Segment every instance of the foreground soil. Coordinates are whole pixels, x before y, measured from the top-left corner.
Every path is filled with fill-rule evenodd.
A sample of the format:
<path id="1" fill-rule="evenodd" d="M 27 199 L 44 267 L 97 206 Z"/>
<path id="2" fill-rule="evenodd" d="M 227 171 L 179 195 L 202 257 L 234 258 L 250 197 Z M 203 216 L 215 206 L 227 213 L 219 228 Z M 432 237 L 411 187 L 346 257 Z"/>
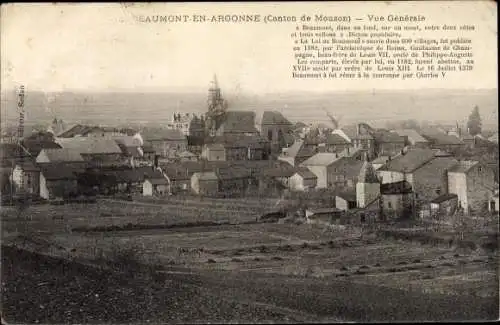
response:
<path id="1" fill-rule="evenodd" d="M 186 281 L 167 274 L 144 277 L 116 273 L 77 263 L 36 254 L 11 247 L 2 246 L 2 317 L 9 323 L 89 323 L 118 322 L 122 323 L 147 322 L 185 323 L 200 322 L 303 322 L 310 319 L 314 321 L 319 319 L 293 311 L 254 302 L 235 299 L 230 296 L 225 298 L 204 287 L 196 280 Z"/>
<path id="2" fill-rule="evenodd" d="M 176 274 L 165 272 L 149 275 L 116 273 L 69 261 L 36 254 L 2 245 L 2 315 L 8 323 L 84 323 L 123 322 L 205 323 L 214 322 L 225 323 L 245 322 L 254 323 L 277 322 L 308 322 L 350 320 L 354 321 L 425 320 L 485 320 L 498 318 L 498 299 L 472 297 L 427 295 L 399 290 L 338 280 L 233 272 L 197 271 L 191 274 Z"/>

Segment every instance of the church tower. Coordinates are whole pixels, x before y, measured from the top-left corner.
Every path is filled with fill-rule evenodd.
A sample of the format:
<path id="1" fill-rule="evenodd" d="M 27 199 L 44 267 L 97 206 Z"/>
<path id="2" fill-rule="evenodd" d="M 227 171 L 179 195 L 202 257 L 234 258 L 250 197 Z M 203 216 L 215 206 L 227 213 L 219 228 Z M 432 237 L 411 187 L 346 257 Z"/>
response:
<path id="1" fill-rule="evenodd" d="M 360 208 L 364 208 L 375 200 L 380 196 L 380 182 L 376 175 L 375 171 L 371 163 L 367 161 L 365 161 L 362 166 L 358 177 L 358 181 L 356 185 L 356 194 L 357 206 Z"/>
<path id="2" fill-rule="evenodd" d="M 214 75 L 214 78 L 209 89 L 208 100 L 208 111 L 206 115 L 206 127 L 208 132 L 212 135 L 219 127 L 223 120 L 227 107 L 227 103 L 222 96 L 221 90 L 218 84 L 216 75 Z"/>

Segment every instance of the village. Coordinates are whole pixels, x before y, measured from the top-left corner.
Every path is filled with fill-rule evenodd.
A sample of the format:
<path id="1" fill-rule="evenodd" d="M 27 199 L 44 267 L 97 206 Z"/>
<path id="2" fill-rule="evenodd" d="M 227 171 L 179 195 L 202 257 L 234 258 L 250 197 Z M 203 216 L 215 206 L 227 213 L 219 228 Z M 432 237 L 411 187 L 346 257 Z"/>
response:
<path id="1" fill-rule="evenodd" d="M 410 312 L 408 306 L 417 303 L 430 311 L 434 303 L 443 306 L 432 315 L 439 319 L 455 319 L 494 313 L 499 291 L 495 285 L 499 203 L 498 180 L 498 134 L 481 132 L 480 122 L 449 127 L 401 124 L 385 128 L 374 128 L 369 121 L 345 125 L 332 112 L 324 111 L 330 123 L 309 124 L 289 121 L 283 111 L 241 111 L 228 106 L 215 77 L 209 89 L 206 114 L 175 112 L 167 126 L 142 129 L 82 124 L 68 125 L 56 117 L 46 130 L 25 133 L 21 122 L 16 134 L 1 133 L 2 251 L 11 254 L 40 254 L 78 265 L 92 265 L 135 283 L 140 274 L 162 274 L 173 282 L 219 292 L 209 294 L 208 302 L 228 295 L 239 303 L 256 300 L 267 307 L 257 317 L 275 313 L 298 320 L 330 320 L 332 315 L 355 320 L 382 320 L 388 313 L 397 319 L 421 319 L 425 313 Z M 30 304 L 31 316 L 19 315 L 15 302 L 21 290 L 8 288 L 6 315 L 28 322 L 85 320 L 88 315 L 81 309 L 76 315 L 52 316 L 44 312 L 46 302 Z M 18 267 L 28 274 L 22 282 L 28 291 L 45 289 L 25 284 L 35 280 L 43 284 L 51 272 L 62 272 L 58 277 L 87 277 L 83 273 L 51 266 L 35 272 L 41 266 L 20 264 L 9 267 L 6 277 L 15 280 Z M 151 304 L 133 316 L 142 321 L 166 310 L 162 305 Z M 65 286 L 69 296 L 82 290 L 74 281 Z M 295 296 L 317 301 L 312 305 L 297 303 Z M 457 308 L 446 301 L 451 294 L 464 308 Z M 478 120 L 479 108 L 471 107 L 471 120 Z M 377 295 L 390 297 L 391 303 L 377 302 Z M 98 319 L 118 321 L 116 313 Z M 193 321 L 189 313 L 178 314 L 185 321 Z M 97 297 L 88 304 L 109 304 Z M 151 282 L 141 283 L 140 288 L 150 288 Z M 165 288 L 153 294 L 163 296 Z M 118 291 L 131 284 L 120 284 Z M 196 300 L 203 296 L 197 291 Z"/>
<path id="2" fill-rule="evenodd" d="M 332 217 L 350 212 L 360 220 L 406 219 L 437 217 L 444 219 L 460 211 L 468 215 L 484 212 L 498 212 L 498 134 L 486 138 L 479 133 L 472 135 L 460 125 L 448 130 L 436 128 L 419 129 L 374 129 L 367 123 L 341 126 L 333 115 L 327 112 L 332 125 L 308 126 L 301 122 L 293 124 L 279 111 L 235 111 L 228 109 L 215 78 L 209 91 L 208 112 L 200 116 L 190 113 L 174 113 L 171 122 L 163 128 L 140 130 L 81 124 L 66 127 L 62 121 L 55 119 L 45 132 L 41 131 L 26 136 L 17 142 L 12 138 L 4 138 L 2 144 L 2 202 L 7 205 L 22 193 L 36 200 L 61 201 L 86 196 L 135 196 L 166 197 L 170 196 L 249 197 L 303 198 L 307 203 L 309 215 L 318 209 Z M 319 195 L 330 200 L 316 207 L 313 198 Z"/>

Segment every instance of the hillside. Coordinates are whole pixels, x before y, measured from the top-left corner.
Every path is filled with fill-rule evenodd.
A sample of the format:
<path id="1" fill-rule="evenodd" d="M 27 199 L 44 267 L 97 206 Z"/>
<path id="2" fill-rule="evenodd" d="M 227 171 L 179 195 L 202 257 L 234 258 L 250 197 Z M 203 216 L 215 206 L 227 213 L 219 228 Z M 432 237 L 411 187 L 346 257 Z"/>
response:
<path id="1" fill-rule="evenodd" d="M 237 95 L 225 93 L 231 110 L 281 110 L 290 120 L 309 122 L 315 121 L 328 122 L 324 109 L 337 116 L 341 116 L 344 124 L 364 120 L 376 125 L 381 125 L 388 120 L 416 119 L 447 123 L 464 122 L 474 106 L 479 106 L 485 128 L 497 128 L 498 110 L 497 92 L 493 90 L 453 90 L 397 91 L 311 93 L 292 93 L 257 95 Z M 141 124 L 148 123 L 161 124 L 170 120 L 173 113 L 179 111 L 202 113 L 206 110 L 207 95 L 203 93 L 152 93 L 112 92 L 91 93 L 81 92 L 68 92 L 46 95 L 40 92 L 32 92 L 28 91 L 26 98 L 26 123 L 48 123 L 56 116 L 69 123 L 80 122 L 107 124 Z M 2 123 L 17 123 L 15 92 L 11 91 L 2 96 Z"/>

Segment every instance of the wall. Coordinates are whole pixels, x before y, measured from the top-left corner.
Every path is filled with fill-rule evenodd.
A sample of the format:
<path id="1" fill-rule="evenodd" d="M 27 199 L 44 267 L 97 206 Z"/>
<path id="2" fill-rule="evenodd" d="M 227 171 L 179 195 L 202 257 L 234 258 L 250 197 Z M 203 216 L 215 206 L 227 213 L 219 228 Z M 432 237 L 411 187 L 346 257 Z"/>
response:
<path id="1" fill-rule="evenodd" d="M 226 161 L 226 153 L 224 149 L 216 149 L 209 147 L 204 147 L 203 151 L 201 156 L 207 160 L 210 161 Z"/>
<path id="2" fill-rule="evenodd" d="M 443 217 L 447 217 L 452 215 L 455 212 L 458 205 L 458 200 L 459 199 L 455 198 L 439 203 L 440 204 L 434 203 L 432 203 L 430 207 L 431 207 L 431 216 L 434 218 L 442 219 Z"/>
<path id="3" fill-rule="evenodd" d="M 495 187 L 494 180 L 494 173 L 491 169 L 484 166 L 478 164 L 474 166 L 468 171 L 467 176 L 467 196 L 468 206 L 472 212 L 476 211 L 477 212 L 485 208 L 488 201 L 491 196 L 493 188 Z"/>
<path id="4" fill-rule="evenodd" d="M 386 194 L 382 195 L 382 204 L 384 215 L 393 217 L 397 218 L 406 217 L 410 217 L 413 210 L 413 193 L 409 193 L 407 194 Z"/>
<path id="5" fill-rule="evenodd" d="M 445 167 L 439 168 L 434 168 L 432 164 L 429 164 L 430 168 L 425 165 L 418 169 L 413 172 L 413 177 L 414 181 L 412 182 L 413 190 L 417 195 L 417 199 L 421 204 L 427 203 L 432 200 L 443 194 L 446 194 L 448 189 L 447 169 Z"/>
<path id="6" fill-rule="evenodd" d="M 40 174 L 40 197 L 41 197 L 45 199 L 49 199 L 49 191 L 47 187 L 47 183 L 45 178 L 41 172 Z"/>
<path id="7" fill-rule="evenodd" d="M 335 197 L 336 208 L 344 211 L 349 210 L 349 206 L 348 201 L 338 196 Z"/>
<path id="8" fill-rule="evenodd" d="M 301 175 L 300 175 L 296 173 L 290 177 L 288 182 L 288 186 L 290 190 L 295 191 L 304 191 L 304 181 Z"/>
<path id="9" fill-rule="evenodd" d="M 148 140 L 148 143 L 153 147 L 157 154 L 164 157 L 168 156 L 173 153 L 178 152 L 182 152 L 186 150 L 187 150 L 187 139 L 183 140 Z"/>
<path id="10" fill-rule="evenodd" d="M 317 176 L 317 183 L 316 188 L 328 188 L 327 169 L 325 166 L 311 166 L 307 165 L 307 168 Z"/>
<path id="11" fill-rule="evenodd" d="M 17 167 L 13 169 L 12 175 L 12 179 L 15 191 L 18 191 L 21 186 L 22 176 L 23 174 L 24 182 L 24 192 L 31 194 L 39 194 L 39 171 L 23 171 L 19 166 L 15 166 Z"/>
<path id="12" fill-rule="evenodd" d="M 467 194 L 467 184 L 466 175 L 463 173 L 448 172 L 448 192 L 454 194 L 458 195 L 458 202 L 461 208 L 465 209 L 467 211 L 468 207 Z"/>
<path id="13" fill-rule="evenodd" d="M 374 200 L 380 195 L 380 184 L 376 183 L 373 184 L 369 183 L 357 183 L 356 186 L 356 198 L 358 207 L 362 208 L 366 207 L 366 205 L 371 203 Z"/>
<path id="14" fill-rule="evenodd" d="M 377 170 L 376 172 L 380 180 L 381 179 L 382 180 L 382 184 L 400 182 L 398 181 L 402 181 L 405 179 L 404 174 L 405 173 L 393 171 L 385 171 Z"/>

